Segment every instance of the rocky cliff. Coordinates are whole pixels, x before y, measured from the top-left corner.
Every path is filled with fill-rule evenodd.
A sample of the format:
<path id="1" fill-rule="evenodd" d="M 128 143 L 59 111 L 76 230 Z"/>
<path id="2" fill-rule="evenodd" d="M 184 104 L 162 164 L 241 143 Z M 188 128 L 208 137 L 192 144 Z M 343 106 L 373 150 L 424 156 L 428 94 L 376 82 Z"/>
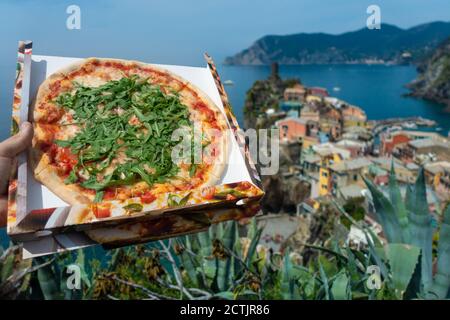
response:
<path id="1" fill-rule="evenodd" d="M 419 64 L 418 69 L 419 74 L 416 80 L 407 86 L 411 89 L 411 95 L 414 96 L 430 100 L 447 105 L 447 108 L 450 112 L 450 38 L 449 38 L 441 44 L 429 57 Z"/>
<path id="2" fill-rule="evenodd" d="M 300 157 L 300 148 L 299 144 L 282 144 L 280 147 L 279 169 L 278 173 L 270 176 L 262 176 L 263 187 L 266 193 L 262 201 L 262 208 L 265 213 L 271 212 L 276 213 L 280 212 L 295 213 L 297 205 L 310 195 L 310 185 L 304 181 L 300 181 L 295 174 L 290 174 L 290 169 L 297 164 Z M 259 80 L 254 83 L 252 87 L 248 90 L 244 106 L 244 124 L 245 128 L 256 128 L 254 129 L 268 128 L 272 125 L 274 120 L 264 116 L 264 112 L 270 108 L 277 109 L 285 89 L 301 82 L 297 79 L 293 79 L 283 80 L 278 76 L 278 64 L 272 64 L 272 74 L 266 80 Z"/>
<path id="3" fill-rule="evenodd" d="M 277 110 L 279 102 L 282 98 L 284 90 L 288 87 L 291 87 L 297 83 L 301 82 L 297 79 L 282 80 L 278 74 L 278 64 L 272 64 L 272 73 L 267 79 L 256 81 L 251 88 L 247 91 L 244 106 L 244 128 L 256 128 L 257 121 L 260 114 L 270 108 Z"/>

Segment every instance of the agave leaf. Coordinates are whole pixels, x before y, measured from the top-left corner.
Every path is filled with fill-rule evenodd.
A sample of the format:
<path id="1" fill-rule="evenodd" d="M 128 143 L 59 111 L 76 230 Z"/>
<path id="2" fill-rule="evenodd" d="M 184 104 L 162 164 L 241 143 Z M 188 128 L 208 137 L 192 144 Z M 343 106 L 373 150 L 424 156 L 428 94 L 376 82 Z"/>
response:
<path id="1" fill-rule="evenodd" d="M 201 282 L 201 278 L 199 273 L 198 273 L 194 264 L 194 260 L 191 255 L 189 251 L 190 250 L 184 250 L 181 254 L 180 256 L 183 268 L 187 273 L 189 277 L 190 281 L 191 280 L 195 287 L 199 287 Z"/>
<path id="2" fill-rule="evenodd" d="M 383 231 L 387 238 L 390 243 L 403 243 L 402 233 L 396 212 L 394 207 L 390 201 L 371 181 L 364 177 L 363 178 L 366 184 L 372 194 L 373 201 L 375 206 L 376 215 L 378 222 L 382 225 Z"/>
<path id="3" fill-rule="evenodd" d="M 414 193 L 414 189 L 413 185 L 409 184 L 408 183 L 406 187 L 405 202 L 405 207 L 407 210 L 408 211 L 412 211 L 414 210 L 415 202 Z"/>
<path id="4" fill-rule="evenodd" d="M 221 291 L 223 292 L 219 292 L 215 294 L 214 293 L 214 298 L 215 297 L 222 299 L 229 300 L 234 300 L 234 296 L 233 292 L 229 291 Z"/>
<path id="5" fill-rule="evenodd" d="M 324 289 L 325 295 L 325 300 L 330 300 L 329 283 L 327 276 L 321 262 L 319 261 L 319 266 L 320 278 L 322 282 L 322 288 Z"/>
<path id="6" fill-rule="evenodd" d="M 221 223 L 219 223 L 215 225 L 215 238 L 222 239 L 223 237 L 224 230 L 223 225 L 225 224 Z"/>
<path id="7" fill-rule="evenodd" d="M 292 287 L 296 284 L 294 284 L 294 280 L 291 274 L 292 267 L 292 263 L 289 256 L 289 252 L 286 250 L 283 261 L 283 266 L 281 274 L 280 284 L 281 288 L 281 292 L 284 300 L 290 300 L 294 299 L 294 288 Z"/>
<path id="8" fill-rule="evenodd" d="M 9 253 L 4 260 L 2 264 L 1 273 L 1 282 L 5 282 L 8 277 L 13 273 L 15 256 L 12 251 L 10 255 Z"/>
<path id="9" fill-rule="evenodd" d="M 403 295 L 406 290 L 418 262 L 419 257 L 420 253 L 420 248 L 404 244 L 388 244 L 386 247 L 387 255 L 392 275 L 392 280 L 396 295 L 399 299 L 403 299 Z"/>
<path id="10" fill-rule="evenodd" d="M 197 238 L 200 245 L 200 254 L 201 256 L 206 257 L 210 256 L 212 253 L 212 248 L 211 239 L 208 231 L 203 232 L 197 233 Z"/>
<path id="11" fill-rule="evenodd" d="M 352 251 L 349 247 L 346 247 L 346 252 L 348 259 L 348 264 L 343 266 L 346 268 L 347 268 L 351 279 L 356 280 L 359 278 L 358 265 L 359 265 L 358 261 Z"/>
<path id="12" fill-rule="evenodd" d="M 383 261 L 383 259 L 378 252 L 377 248 L 379 248 L 374 245 L 373 239 L 377 239 L 376 235 L 369 229 L 369 232 L 365 234 L 369 249 L 369 252 L 376 264 L 380 269 L 381 274 L 385 280 L 386 279 L 388 278 L 388 271 L 387 267 Z M 384 249 L 383 251 L 383 256 L 384 254 Z"/>
<path id="13" fill-rule="evenodd" d="M 251 243 L 250 243 L 246 258 L 246 265 L 249 266 L 255 254 L 257 246 L 259 242 L 263 230 L 261 227 L 260 230 L 259 228 L 251 239 Z"/>
<path id="14" fill-rule="evenodd" d="M 394 158 L 392 158 L 391 169 L 389 176 L 389 193 L 391 202 L 394 208 L 397 215 L 399 224 L 402 231 L 402 236 L 404 243 L 410 243 L 410 234 L 408 219 L 407 211 L 401 195 L 400 189 L 399 189 L 395 173 L 394 164 Z"/>
<path id="15" fill-rule="evenodd" d="M 348 290 L 349 280 L 345 272 L 340 272 L 335 279 L 332 284 L 331 291 L 332 296 L 334 300 L 348 300 Z"/>
<path id="16" fill-rule="evenodd" d="M 412 211 L 409 211 L 410 231 L 412 236 L 411 240 L 411 244 L 421 249 L 421 268 L 422 284 L 426 292 L 432 282 L 432 237 L 433 235 L 432 220 L 431 216 L 429 212 L 426 194 L 426 188 L 424 172 L 423 168 L 420 168 L 419 173 L 414 188 L 414 193 L 412 198 L 414 199 L 414 207 Z"/>
<path id="17" fill-rule="evenodd" d="M 450 204 L 448 204 L 443 216 L 443 220 L 440 228 L 439 237 L 438 249 L 437 254 L 437 272 L 434 278 L 432 286 L 430 290 L 430 294 L 434 295 L 434 297 L 440 299 L 444 299 L 448 297 L 450 286 Z"/>
<path id="18" fill-rule="evenodd" d="M 248 238 L 253 239 L 256 235 L 259 230 L 258 225 L 257 227 L 257 222 L 255 217 L 254 216 L 251 220 L 250 226 L 248 227 L 247 236 Z"/>
<path id="19" fill-rule="evenodd" d="M 228 289 L 230 283 L 231 277 L 232 260 L 231 257 L 227 257 L 226 259 L 218 261 L 218 286 L 220 290 L 225 291 Z M 229 221 L 226 226 L 224 232 L 223 240 L 222 241 L 225 248 L 232 252 L 233 252 L 233 248 L 236 241 L 236 231 L 237 225 L 235 221 Z"/>
<path id="20" fill-rule="evenodd" d="M 91 285 L 91 284 L 88 273 L 87 274 L 86 265 L 84 251 L 83 249 L 78 249 L 77 251 L 77 255 L 76 264 L 80 267 L 81 275 L 81 279 L 88 289 Z"/>
<path id="21" fill-rule="evenodd" d="M 334 259 L 328 259 L 330 258 L 323 256 L 325 255 L 319 255 L 318 260 L 323 269 L 323 270 L 327 276 L 327 278 L 331 278 L 337 274 L 338 272 L 338 268 Z"/>
<path id="22" fill-rule="evenodd" d="M 39 282 L 40 287 L 45 299 L 48 300 L 55 300 L 62 299 L 59 282 L 59 277 L 55 273 L 53 269 L 53 265 L 49 264 L 37 270 L 37 278 Z M 36 258 L 36 261 L 41 264 L 45 263 L 45 260 L 42 258 Z"/>

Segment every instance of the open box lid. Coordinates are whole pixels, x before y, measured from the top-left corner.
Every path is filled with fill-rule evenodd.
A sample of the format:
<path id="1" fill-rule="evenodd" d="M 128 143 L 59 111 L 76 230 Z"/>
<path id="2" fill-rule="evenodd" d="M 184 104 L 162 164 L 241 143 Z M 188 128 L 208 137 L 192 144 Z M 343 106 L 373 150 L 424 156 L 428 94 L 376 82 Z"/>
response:
<path id="1" fill-rule="evenodd" d="M 14 174 L 10 184 L 8 219 L 8 232 L 11 237 L 24 240 L 31 240 L 35 238 L 45 230 L 50 230 L 60 232 L 68 232 L 70 211 L 78 210 L 75 205 L 71 207 L 44 186 L 37 182 L 26 166 L 27 159 L 22 154 L 18 159 L 18 171 Z M 242 199 L 252 199 L 261 198 L 263 194 L 259 177 L 254 164 L 245 148 L 245 141 L 234 116 L 226 94 L 212 59 L 205 54 L 207 67 L 196 67 L 165 65 L 154 65 L 170 71 L 193 83 L 209 96 L 225 115 L 234 138 L 229 140 L 231 145 L 229 162 L 217 190 L 222 193 L 228 190 L 238 188 L 242 189 L 242 183 L 250 183 L 250 193 L 242 192 Z M 13 128 L 27 117 L 29 100 L 35 96 L 40 83 L 57 70 L 71 63 L 81 60 L 80 58 L 55 57 L 51 56 L 31 56 L 31 42 L 21 42 L 18 55 L 18 71 L 14 93 L 13 118 Z M 222 202 L 228 207 L 230 202 L 215 199 L 214 201 L 199 203 L 194 202 L 175 208 L 162 208 L 165 213 L 189 212 L 190 208 L 195 210 L 219 208 Z M 154 208 L 150 206 L 136 216 L 149 216 L 149 212 L 155 215 L 162 214 L 161 208 Z M 97 222 L 81 226 L 77 225 L 77 230 L 89 229 L 95 223 L 97 228 L 103 226 Z M 114 220 L 123 221 L 122 217 Z M 109 220 L 107 225 L 112 225 Z"/>

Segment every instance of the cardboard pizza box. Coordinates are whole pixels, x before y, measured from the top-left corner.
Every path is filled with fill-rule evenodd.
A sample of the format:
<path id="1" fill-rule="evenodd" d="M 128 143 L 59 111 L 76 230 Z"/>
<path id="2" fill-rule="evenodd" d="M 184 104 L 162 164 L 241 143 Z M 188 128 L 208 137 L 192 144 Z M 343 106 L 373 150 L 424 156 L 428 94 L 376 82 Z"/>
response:
<path id="1" fill-rule="evenodd" d="M 206 67 L 196 67 L 169 65 L 154 65 L 168 70 L 196 85 L 216 104 L 226 117 L 229 126 L 230 140 L 229 156 L 225 170 L 219 182 L 213 188 L 213 196 L 205 197 L 202 189 L 160 195 L 161 200 L 148 204 L 140 202 L 139 198 L 130 198 L 125 201 L 105 201 L 95 204 L 83 204 L 70 206 L 43 185 L 36 181 L 28 167 L 26 154 L 20 154 L 17 158 L 16 169 L 11 178 L 9 188 L 8 219 L 8 234 L 15 241 L 24 243 L 24 256 L 30 257 L 93 245 L 98 243 L 111 247 L 160 239 L 205 230 L 213 223 L 253 216 L 258 212 L 258 204 L 264 193 L 262 189 L 259 175 L 246 147 L 245 141 L 230 105 L 216 68 L 211 58 L 205 54 Z M 54 72 L 84 58 L 78 58 L 32 55 L 32 41 L 21 41 L 19 45 L 16 82 L 14 92 L 13 115 L 13 132 L 17 130 L 20 123 L 28 118 L 28 110 L 30 103 L 35 97 L 40 84 Z M 99 217 L 87 222 L 78 220 L 81 213 L 96 212 L 105 208 L 108 210 L 108 217 Z M 131 213 L 124 207 L 136 203 L 139 210 Z"/>

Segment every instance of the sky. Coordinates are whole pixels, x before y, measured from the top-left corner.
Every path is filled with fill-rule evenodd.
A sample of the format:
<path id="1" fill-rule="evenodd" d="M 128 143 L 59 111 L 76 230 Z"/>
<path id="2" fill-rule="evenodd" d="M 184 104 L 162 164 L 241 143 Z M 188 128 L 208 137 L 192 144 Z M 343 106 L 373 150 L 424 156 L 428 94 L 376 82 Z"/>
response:
<path id="1" fill-rule="evenodd" d="M 203 63 L 201 52 L 207 51 L 220 61 L 252 44 L 255 40 L 267 34 L 287 34 L 301 32 L 315 32 L 340 33 L 364 27 L 367 16 L 366 10 L 369 5 L 376 4 L 381 8 L 382 22 L 392 23 L 404 28 L 435 20 L 450 20 L 450 1 L 444 0 L 274 0 L 130 0 L 123 1 L 111 0 L 86 1 L 82 0 L 61 1 L 38 0 L 0 0 L 0 38 L 2 42 L 0 49 L 0 58 L 9 62 L 14 59 L 17 40 L 27 38 L 35 42 L 35 52 L 50 54 L 87 56 L 92 55 L 145 58 L 163 63 L 173 63 L 197 65 Z M 73 3 L 81 8 L 81 30 L 68 30 L 65 23 L 68 16 L 65 9 Z"/>
<path id="2" fill-rule="evenodd" d="M 21 39 L 33 40 L 33 53 L 37 54 L 82 57 L 94 56 L 133 59 L 149 62 L 198 66 L 204 65 L 202 54 L 207 51 L 219 64 L 226 57 L 246 48 L 259 38 L 268 34 L 289 34 L 301 32 L 324 32 L 336 34 L 364 27 L 368 16 L 366 10 L 369 5 L 376 4 L 381 8 L 381 21 L 406 28 L 419 24 L 437 20 L 450 21 L 450 0 L 274 0 L 123 0 L 99 0 L 95 1 L 79 0 L 61 1 L 39 0 L 0 0 L 0 108 L 9 107 L 12 99 L 12 86 L 14 82 L 17 41 Z M 67 6 L 75 4 L 81 8 L 81 30 L 70 30 L 66 28 Z M 9 123 L 1 116 L 0 127 Z"/>

